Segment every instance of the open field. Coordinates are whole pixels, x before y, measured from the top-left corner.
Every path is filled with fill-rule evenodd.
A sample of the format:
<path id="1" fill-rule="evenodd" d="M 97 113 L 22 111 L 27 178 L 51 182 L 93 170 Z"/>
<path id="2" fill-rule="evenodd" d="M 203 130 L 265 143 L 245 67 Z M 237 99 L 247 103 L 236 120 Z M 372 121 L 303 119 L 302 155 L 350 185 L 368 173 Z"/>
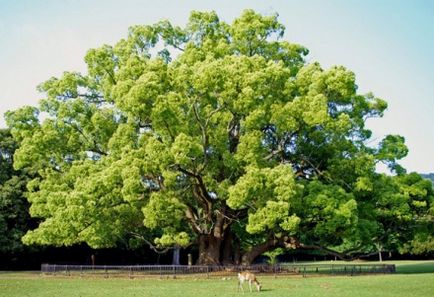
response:
<path id="1" fill-rule="evenodd" d="M 43 276 L 38 273 L 26 273 L 2 272 L 0 276 L 0 297 L 11 297 L 59 297 L 77 297 L 82 296 L 103 297 L 176 296 L 239 296 L 235 275 L 229 279 L 197 279 L 193 278 L 179 279 L 140 278 L 131 279 L 125 278 L 78 277 L 56 276 Z M 294 276 L 273 278 L 272 276 L 260 276 L 259 279 L 263 285 L 263 292 L 253 294 L 260 296 L 295 296 L 299 297 L 308 296 L 352 296 L 356 297 L 369 296 L 432 296 L 434 291 L 434 261 L 407 261 L 403 262 L 396 262 L 398 273 L 393 275 L 345 276 L 315 276 L 304 278 L 300 276 Z M 246 285 L 246 294 L 250 294 Z"/>

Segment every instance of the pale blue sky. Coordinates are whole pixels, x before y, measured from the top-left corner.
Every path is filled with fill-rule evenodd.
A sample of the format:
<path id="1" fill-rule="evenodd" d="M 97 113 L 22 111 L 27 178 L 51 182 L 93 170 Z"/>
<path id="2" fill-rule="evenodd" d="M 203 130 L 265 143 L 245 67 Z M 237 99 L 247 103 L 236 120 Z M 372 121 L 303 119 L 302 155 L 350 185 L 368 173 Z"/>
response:
<path id="1" fill-rule="evenodd" d="M 405 137 L 411 153 L 401 162 L 409 171 L 434 172 L 434 1 L 424 0 L 401 1 L 397 0 L 357 1 L 353 0 L 303 1 L 189 1 L 87 0 L 50 1 L 34 0 L 0 0 L 0 113 L 27 105 L 36 105 L 41 96 L 35 89 L 37 85 L 52 76 L 58 76 L 65 70 L 85 71 L 83 57 L 89 48 L 97 47 L 105 43 L 113 44 L 126 35 L 128 26 L 136 24 L 150 24 L 165 18 L 178 25 L 185 25 L 191 10 L 215 10 L 223 21 L 230 22 L 246 8 L 252 8 L 263 14 L 279 13 L 279 19 L 286 27 L 285 39 L 306 46 L 311 51 L 307 61 L 319 61 L 325 69 L 333 65 L 343 65 L 355 72 L 360 92 L 364 93 L 370 91 L 389 102 L 389 107 L 382 119 L 368 121 L 377 141 L 387 134 L 399 134 Z M 5 127 L 4 120 L 0 117 L 0 126 Z"/>

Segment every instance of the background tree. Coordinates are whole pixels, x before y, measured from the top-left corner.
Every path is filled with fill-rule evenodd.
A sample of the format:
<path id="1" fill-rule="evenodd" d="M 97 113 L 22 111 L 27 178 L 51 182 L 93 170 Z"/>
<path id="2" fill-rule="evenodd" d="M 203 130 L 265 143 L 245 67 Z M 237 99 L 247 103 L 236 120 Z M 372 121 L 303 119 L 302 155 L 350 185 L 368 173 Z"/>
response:
<path id="1" fill-rule="evenodd" d="M 13 139 L 8 129 L 0 129 L 0 253 L 7 254 L 20 252 L 24 249 L 21 240 L 22 236 L 32 227 L 32 221 L 28 213 L 29 204 L 24 196 L 26 185 L 29 179 L 28 175 L 21 171 L 17 171 L 13 169 L 13 155 L 17 147 L 17 143 Z"/>
<path id="2" fill-rule="evenodd" d="M 376 147 L 367 147 L 371 134 L 364 122 L 371 117 L 381 117 L 388 104 L 370 94 L 358 94 L 354 73 L 339 65 L 325 71 L 318 63 L 306 63 L 307 48 L 282 40 L 285 28 L 277 21 L 277 15 L 265 16 L 247 10 L 231 24 L 220 21 L 215 13 L 192 12 L 186 28 L 174 27 L 166 20 L 150 26 L 132 26 L 127 37 L 113 46 L 107 45 L 89 51 L 85 58 L 88 74 L 67 72 L 60 78 L 51 78 L 39 87 L 47 95 L 38 108 L 27 107 L 7 114 L 7 122 L 20 146 L 15 155 L 15 167 L 36 170 L 40 176 L 28 184 L 31 216 L 42 218 L 43 222 L 23 238 L 26 243 L 65 245 L 85 242 L 94 247 L 107 247 L 123 242 L 136 243 L 145 242 L 158 247 L 198 245 L 200 264 L 235 262 L 249 263 L 262 253 L 280 246 L 287 248 L 314 248 L 343 257 L 366 246 L 381 224 L 376 221 L 383 214 L 372 215 L 381 197 L 376 186 L 387 187 L 389 179 L 375 172 L 376 163 L 382 162 L 399 175 L 406 174 L 396 161 L 407 154 L 402 136 L 388 136 Z M 432 193 L 427 193 L 418 210 L 423 216 L 431 206 Z M 38 120 L 39 112 L 47 114 L 43 123 Z"/>

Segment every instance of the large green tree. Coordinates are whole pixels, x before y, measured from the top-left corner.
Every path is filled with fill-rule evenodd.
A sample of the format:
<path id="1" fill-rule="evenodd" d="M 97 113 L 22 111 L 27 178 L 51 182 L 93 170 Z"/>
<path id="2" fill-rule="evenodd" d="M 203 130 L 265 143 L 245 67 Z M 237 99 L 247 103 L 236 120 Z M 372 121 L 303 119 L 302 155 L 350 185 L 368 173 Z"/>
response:
<path id="1" fill-rule="evenodd" d="M 39 87 L 47 95 L 38 107 L 27 107 L 7 114 L 7 121 L 20 146 L 15 155 L 15 167 L 38 171 L 39 177 L 27 184 L 32 216 L 44 219 L 38 228 L 26 234 L 24 243 L 67 245 L 84 242 L 93 247 L 107 247 L 123 242 L 138 244 L 145 242 L 161 247 L 197 245 L 199 250 L 198 263 L 249 262 L 264 252 L 277 247 L 314 248 L 343 256 L 385 239 L 378 235 L 389 229 L 387 211 L 374 214 L 378 203 L 392 203 L 380 192 L 394 193 L 398 187 L 385 176 L 375 173 L 376 163 L 382 162 L 399 175 L 406 175 L 396 161 L 408 154 L 403 137 L 389 135 L 376 147 L 367 146 L 372 133 L 364 126 L 368 118 L 381 117 L 388 104 L 371 94 L 358 94 L 354 73 L 339 65 L 326 70 L 317 63 L 306 63 L 307 48 L 283 40 L 284 26 L 278 22 L 277 15 L 265 16 L 247 10 L 230 24 L 220 21 L 215 13 L 192 12 L 188 23 L 183 29 L 163 20 L 155 25 L 130 27 L 128 36 L 113 46 L 107 45 L 89 51 L 85 58 L 88 68 L 87 74 L 65 72 L 61 78 L 51 78 Z M 415 193 L 418 211 L 424 215 L 432 205 L 432 192 Z M 393 196 L 404 204 L 410 201 Z M 39 121 L 42 112 L 45 120 Z"/>

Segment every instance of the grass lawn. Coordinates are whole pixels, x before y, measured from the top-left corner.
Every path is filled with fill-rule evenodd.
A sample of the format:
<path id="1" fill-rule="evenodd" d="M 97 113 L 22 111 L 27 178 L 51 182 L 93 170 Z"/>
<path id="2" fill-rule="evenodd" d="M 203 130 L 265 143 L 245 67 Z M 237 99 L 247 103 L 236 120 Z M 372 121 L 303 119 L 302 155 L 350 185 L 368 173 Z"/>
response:
<path id="1" fill-rule="evenodd" d="M 80 277 L 54 276 L 42 276 L 37 273 L 23 273 L 2 272 L 0 276 L 0 296 L 9 297 L 73 297 L 86 296 L 95 297 L 172 296 L 239 296 L 243 294 L 237 292 L 237 283 L 235 275 L 228 280 L 218 278 L 210 279 L 195 279 L 191 278 L 181 279 L 137 278 L 133 279 L 123 278 Z M 263 286 L 264 291 L 252 293 L 259 296 L 349 296 L 434 296 L 434 261 L 412 262 L 399 262 L 397 266 L 398 273 L 393 275 L 345 276 L 310 276 L 306 278 L 299 276 L 293 276 L 273 278 L 272 276 L 260 276 L 259 279 Z M 246 294 L 250 294 L 247 285 L 245 285 Z"/>

